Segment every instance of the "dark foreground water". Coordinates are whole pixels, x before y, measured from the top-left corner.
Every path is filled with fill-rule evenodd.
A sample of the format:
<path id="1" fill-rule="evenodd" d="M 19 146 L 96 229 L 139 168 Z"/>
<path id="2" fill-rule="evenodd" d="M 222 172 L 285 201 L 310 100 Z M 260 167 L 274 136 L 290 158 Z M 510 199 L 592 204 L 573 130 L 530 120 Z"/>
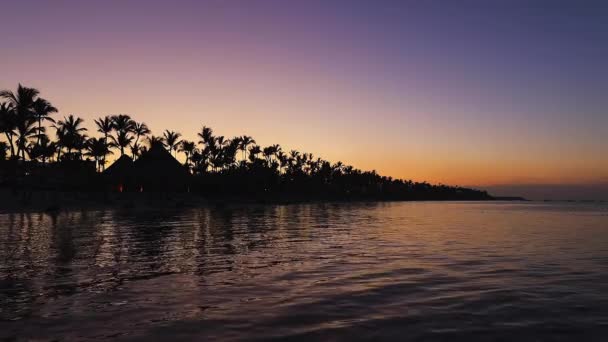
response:
<path id="1" fill-rule="evenodd" d="M 95 211 L 63 213 L 54 217 L 47 214 L 0 214 L 0 340 L 207 340 L 261 340 L 289 338 L 299 340 L 495 340 L 512 341 L 575 340 L 608 341 L 608 206 L 595 204 L 471 203 L 360 203 L 193 209 L 164 211 Z"/>

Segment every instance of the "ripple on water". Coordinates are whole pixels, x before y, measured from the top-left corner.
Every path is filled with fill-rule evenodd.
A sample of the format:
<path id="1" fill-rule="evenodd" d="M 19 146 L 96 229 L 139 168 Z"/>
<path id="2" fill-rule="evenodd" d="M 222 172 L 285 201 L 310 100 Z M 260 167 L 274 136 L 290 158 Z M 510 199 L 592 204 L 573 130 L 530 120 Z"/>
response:
<path id="1" fill-rule="evenodd" d="M 197 339 L 238 340 L 246 339 L 403 340 L 570 340 L 575 337 L 593 341 L 608 334 L 608 276 L 605 271 L 608 260 L 608 224 L 604 206 L 549 205 L 493 203 L 358 203 L 270 206 L 212 209 L 68 212 L 53 216 L 38 214 L 0 214 L 0 338 L 46 339 L 51 336 L 68 340 L 114 339 Z"/>

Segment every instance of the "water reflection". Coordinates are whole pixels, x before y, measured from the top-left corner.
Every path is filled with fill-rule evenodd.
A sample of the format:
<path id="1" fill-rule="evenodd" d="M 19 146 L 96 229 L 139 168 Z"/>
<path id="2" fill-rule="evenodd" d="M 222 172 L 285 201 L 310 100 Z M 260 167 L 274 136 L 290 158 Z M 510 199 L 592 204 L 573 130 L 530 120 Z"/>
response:
<path id="1" fill-rule="evenodd" d="M 592 336 L 608 326 L 607 302 L 608 279 L 604 271 L 608 263 L 607 208 L 570 205 L 559 210 L 559 206 L 460 203 L 356 203 L 207 208 L 157 211 L 116 210 L 73 212 L 52 215 L 37 213 L 0 215 L 0 337 L 37 338 L 55 336 L 80 340 L 102 338 L 141 338 L 180 334 L 185 340 L 196 336 L 223 339 L 287 337 L 313 338 L 328 335 L 339 339 L 364 338 L 395 338 L 406 332 L 419 338 L 462 337 L 475 332 L 487 337 L 497 332 L 516 338 L 522 332 L 550 334 L 550 328 L 558 327 L 579 335 Z"/>

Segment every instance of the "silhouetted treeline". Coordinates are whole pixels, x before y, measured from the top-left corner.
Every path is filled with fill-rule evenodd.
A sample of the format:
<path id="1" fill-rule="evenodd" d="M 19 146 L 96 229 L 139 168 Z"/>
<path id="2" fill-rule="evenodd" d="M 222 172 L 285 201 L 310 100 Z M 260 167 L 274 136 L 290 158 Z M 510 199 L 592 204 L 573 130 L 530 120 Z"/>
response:
<path id="1" fill-rule="evenodd" d="M 85 190 L 109 189 L 104 182 L 121 181 L 123 175 L 129 186 L 119 184 L 113 189 L 119 191 L 144 191 L 144 186 L 136 182 L 138 178 L 158 178 L 159 184 L 169 177 L 178 177 L 185 187 L 175 190 L 196 192 L 209 196 L 294 197 L 344 199 L 426 199 L 431 200 L 492 199 L 486 192 L 463 188 L 408 181 L 380 176 L 374 171 L 362 171 L 339 162 L 333 163 L 306 153 L 293 150 L 285 151 L 278 145 L 262 147 L 249 135 L 230 138 L 215 134 L 211 128 L 203 126 L 197 134 L 198 141 L 183 140 L 180 133 L 166 130 L 159 136 L 153 135 L 145 123 L 136 121 L 124 114 L 110 115 L 95 120 L 97 137 L 92 137 L 80 117 L 69 115 L 58 121 L 51 116 L 59 111 L 48 101 L 40 97 L 38 90 L 19 85 L 16 92 L 7 90 L 0 92 L 0 121 L 0 131 L 5 141 L 0 142 L 0 178 L 5 184 L 38 185 L 48 187 L 70 187 Z M 143 163 L 144 156 L 159 146 L 174 157 L 181 156 L 184 173 L 163 174 L 163 166 L 170 161 L 161 158 L 155 163 Z M 110 155 L 125 164 L 104 173 Z M 112 177 L 102 177 L 111 173 Z"/>

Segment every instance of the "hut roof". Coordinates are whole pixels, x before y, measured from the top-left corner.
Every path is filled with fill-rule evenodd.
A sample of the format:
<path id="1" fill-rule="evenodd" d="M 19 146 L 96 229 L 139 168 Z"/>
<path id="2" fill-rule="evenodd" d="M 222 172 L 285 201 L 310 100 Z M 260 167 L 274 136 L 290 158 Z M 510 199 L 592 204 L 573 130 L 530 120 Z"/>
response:
<path id="1" fill-rule="evenodd" d="M 123 155 L 118 159 L 103 172 L 104 175 L 112 177 L 119 176 L 126 176 L 130 173 L 133 166 L 133 159 L 126 155 Z"/>
<path id="2" fill-rule="evenodd" d="M 150 149 L 142 154 L 133 164 L 133 172 L 138 177 L 151 178 L 155 178 L 159 176 L 166 178 L 178 179 L 182 180 L 190 175 L 186 168 L 178 161 L 161 145 L 153 145 Z"/>

